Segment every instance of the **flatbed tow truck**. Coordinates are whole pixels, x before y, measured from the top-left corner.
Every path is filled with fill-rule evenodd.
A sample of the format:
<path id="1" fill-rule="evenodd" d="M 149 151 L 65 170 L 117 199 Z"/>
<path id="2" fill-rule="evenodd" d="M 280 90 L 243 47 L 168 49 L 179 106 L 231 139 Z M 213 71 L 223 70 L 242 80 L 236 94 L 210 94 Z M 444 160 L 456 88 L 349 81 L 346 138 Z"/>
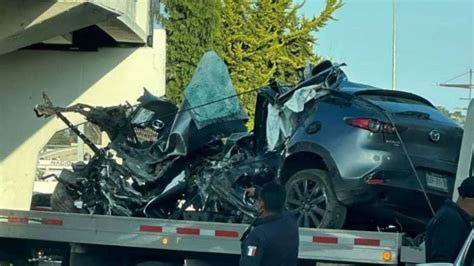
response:
<path id="1" fill-rule="evenodd" d="M 183 265 L 184 261 L 188 265 L 233 265 L 237 263 L 240 252 L 240 238 L 248 225 L 241 224 L 186 221 L 180 220 L 139 218 L 34 211 L 0 210 L 0 261 L 9 261 L 16 265 L 60 265 L 62 260 L 63 265 L 141 265 L 134 262 L 152 261 L 156 263 L 142 265 Z M 425 262 L 424 248 L 405 244 L 403 233 L 399 233 L 299 228 L 300 242 L 299 257 L 304 265 L 315 265 L 323 263 L 340 264 L 362 264 L 411 265 Z M 472 149 L 474 142 L 474 101 L 470 101 L 460 154 L 455 187 L 471 172 Z M 472 252 L 471 242 L 474 235 L 472 232 L 454 265 L 464 265 L 463 259 L 467 252 Z M 457 198 L 456 190 L 453 194 L 453 199 Z"/>

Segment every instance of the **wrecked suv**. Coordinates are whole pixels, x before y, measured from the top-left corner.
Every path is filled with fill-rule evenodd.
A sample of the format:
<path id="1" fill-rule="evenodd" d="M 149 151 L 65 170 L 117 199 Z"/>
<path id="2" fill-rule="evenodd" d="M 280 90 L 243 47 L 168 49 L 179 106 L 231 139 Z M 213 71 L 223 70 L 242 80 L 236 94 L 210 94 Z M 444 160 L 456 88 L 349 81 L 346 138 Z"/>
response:
<path id="1" fill-rule="evenodd" d="M 346 227 L 378 229 L 393 225 L 406 232 L 421 232 L 432 215 L 451 193 L 453 189 L 460 146 L 463 132 L 459 125 L 443 115 L 427 100 L 417 95 L 400 91 L 384 90 L 344 80 L 331 93 L 306 105 L 305 110 L 308 114 L 288 141 L 279 172 L 281 182 L 286 184 L 288 191 L 288 206 L 290 210 L 299 210 L 304 217 L 300 224 L 306 226 L 315 226 L 319 225 L 338 227 L 346 223 Z M 316 192 L 320 193 L 319 199 L 313 196 Z M 322 223 L 320 217 L 324 209 Z"/>
<path id="2" fill-rule="evenodd" d="M 52 208 L 57 211 L 227 222 L 249 222 L 257 216 L 253 199 L 247 197 L 245 188 L 276 180 L 285 185 L 287 190 L 287 208 L 296 215 L 300 226 L 334 228 L 362 225 L 367 229 L 390 225 L 399 225 L 417 232 L 430 216 L 452 190 L 456 163 L 462 131 L 455 123 L 442 115 L 427 100 L 409 93 L 383 90 L 348 81 L 340 66 L 327 61 L 307 70 L 302 81 L 294 86 L 284 86 L 275 82 L 258 90 L 253 131 L 249 132 L 245 129 L 246 115 L 232 85 L 226 66 L 214 52 L 204 54 L 189 85 L 184 92 L 184 101 L 179 108 L 165 99 L 153 96 L 146 91 L 135 106 L 123 105 L 108 107 L 96 107 L 80 104 L 65 108 L 54 106 L 45 94 L 45 103 L 34 108 L 39 116 L 58 116 L 96 153 L 87 164 L 79 163 L 73 166 L 73 171 L 64 170 L 58 178 L 59 183 L 51 198 Z M 62 113 L 78 112 L 107 133 L 112 142 L 105 148 L 99 149 L 71 124 Z"/>

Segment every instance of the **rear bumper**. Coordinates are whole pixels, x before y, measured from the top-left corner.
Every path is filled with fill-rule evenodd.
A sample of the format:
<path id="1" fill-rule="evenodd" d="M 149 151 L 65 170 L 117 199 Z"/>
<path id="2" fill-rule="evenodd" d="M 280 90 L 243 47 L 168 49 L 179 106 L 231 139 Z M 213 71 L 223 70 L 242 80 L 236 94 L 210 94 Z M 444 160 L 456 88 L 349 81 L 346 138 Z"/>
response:
<path id="1" fill-rule="evenodd" d="M 345 185 L 336 190 L 336 195 L 339 201 L 349 209 L 348 218 L 349 225 L 358 225 L 367 226 L 371 224 L 374 226 L 379 226 L 400 225 L 405 232 L 419 233 L 425 230 L 426 225 L 432 217 L 431 210 L 416 178 L 414 175 L 405 175 L 403 181 L 397 178 L 387 178 L 386 182 L 382 184 L 370 184 L 366 183 L 367 178 L 356 180 L 345 181 Z M 450 193 L 437 191 L 426 187 L 426 179 L 424 174 L 419 174 L 420 181 L 426 189 L 427 195 L 435 212 L 442 205 Z M 451 187 L 454 180 L 452 177 Z"/>
<path id="2" fill-rule="evenodd" d="M 381 204 L 406 214 L 410 214 L 432 215 L 424 195 L 425 190 L 435 210 L 443 203 L 445 199 L 452 196 L 455 178 L 455 174 L 441 171 L 436 168 L 426 168 L 417 166 L 418 179 L 412 171 L 406 170 L 376 170 L 356 180 L 352 179 L 335 178 L 333 183 L 337 198 L 344 205 L 348 207 L 359 205 Z M 448 190 L 444 191 L 440 189 L 437 189 L 427 186 L 426 173 L 435 173 L 440 174 L 447 180 Z M 372 178 L 376 178 L 384 183 L 369 184 L 368 181 Z"/>
<path id="3" fill-rule="evenodd" d="M 348 206 L 356 204 L 362 204 L 371 202 L 380 196 L 378 194 L 392 190 L 397 190 L 401 193 L 406 193 L 406 191 L 423 192 L 421 184 L 428 194 L 438 197 L 446 198 L 452 195 L 457 167 L 457 163 L 439 160 L 435 160 L 428 155 L 423 157 L 417 156 L 411 156 L 410 158 L 416 169 L 419 181 L 414 173 L 406 156 L 401 150 L 394 151 L 373 150 L 369 153 L 367 151 L 354 151 L 354 153 L 367 158 L 381 158 L 378 160 L 367 160 L 363 168 L 350 167 L 346 167 L 346 162 L 340 165 L 342 169 L 338 167 L 338 171 L 335 171 L 333 181 L 334 188 L 339 201 Z M 433 173 L 443 176 L 447 181 L 448 187 L 447 191 L 433 189 L 427 186 L 426 177 L 426 173 Z M 369 178 L 377 178 L 385 181 L 381 184 L 373 185 L 366 183 Z"/>

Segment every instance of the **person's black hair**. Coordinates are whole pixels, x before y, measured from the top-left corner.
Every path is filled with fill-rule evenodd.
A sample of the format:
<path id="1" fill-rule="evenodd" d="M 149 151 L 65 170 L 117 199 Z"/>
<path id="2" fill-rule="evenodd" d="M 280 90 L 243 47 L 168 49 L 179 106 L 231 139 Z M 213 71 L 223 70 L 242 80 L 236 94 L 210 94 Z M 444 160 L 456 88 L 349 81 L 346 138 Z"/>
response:
<path id="1" fill-rule="evenodd" d="M 284 207 L 286 199 L 286 192 L 284 187 L 280 184 L 273 182 L 271 182 L 264 185 L 261 190 L 259 196 L 260 200 L 262 200 L 264 204 L 266 210 L 270 212 L 281 212 Z"/>
<path id="2" fill-rule="evenodd" d="M 460 197 L 463 198 L 474 198 L 474 176 L 470 176 L 464 180 L 458 188 L 458 192 Z"/>

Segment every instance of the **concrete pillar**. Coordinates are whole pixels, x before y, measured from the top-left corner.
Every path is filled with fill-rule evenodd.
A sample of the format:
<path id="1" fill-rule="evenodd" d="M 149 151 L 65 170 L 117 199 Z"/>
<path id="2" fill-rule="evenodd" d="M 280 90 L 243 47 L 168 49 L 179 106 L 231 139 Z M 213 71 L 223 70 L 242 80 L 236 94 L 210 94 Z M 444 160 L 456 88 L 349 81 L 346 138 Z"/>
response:
<path id="1" fill-rule="evenodd" d="M 142 94 L 144 86 L 156 95 L 164 95 L 165 47 L 164 31 L 156 30 L 154 36 L 154 47 L 126 48 L 103 48 L 96 52 L 49 51 L 41 50 L 20 50 L 0 56 L 0 208 L 15 209 L 28 209 L 30 205 L 35 169 L 39 151 L 56 131 L 65 127 L 57 118 L 37 119 L 33 111 L 34 106 L 42 101 L 41 92 L 46 91 L 55 105 L 65 106 L 80 102 L 103 106 L 120 104 L 126 101 L 133 103 Z M 83 119 L 77 115 L 68 115 L 73 122 L 79 122 Z"/>

